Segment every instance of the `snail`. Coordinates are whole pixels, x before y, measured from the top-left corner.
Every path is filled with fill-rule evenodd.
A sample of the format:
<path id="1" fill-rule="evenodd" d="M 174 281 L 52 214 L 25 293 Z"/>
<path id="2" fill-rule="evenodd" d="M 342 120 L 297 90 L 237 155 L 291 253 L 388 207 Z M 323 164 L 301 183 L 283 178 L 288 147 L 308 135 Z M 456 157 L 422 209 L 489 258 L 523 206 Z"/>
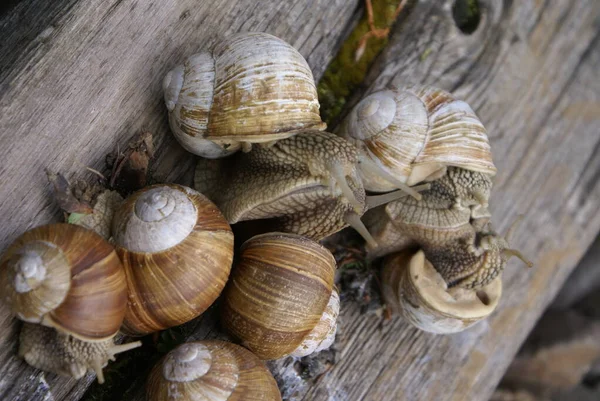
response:
<path id="1" fill-rule="evenodd" d="M 240 255 L 224 293 L 221 315 L 223 328 L 261 359 L 276 359 L 288 355 L 303 356 L 329 347 L 334 340 L 336 319 L 339 312 L 339 298 L 333 284 L 336 264 L 332 254 L 324 247 L 308 238 L 288 233 L 268 233 L 253 237 L 242 245 Z"/>
<path id="2" fill-rule="evenodd" d="M 276 231 L 291 232 L 318 240 L 334 233 L 349 225 L 355 229 L 370 243 L 375 247 L 375 242 L 360 219 L 365 210 L 407 195 L 402 191 L 367 197 L 356 169 L 357 155 L 355 147 L 336 135 L 322 131 L 305 131 L 295 136 L 279 141 L 270 147 L 256 148 L 252 152 L 236 154 L 227 159 L 213 160 L 199 159 L 195 176 L 195 188 L 210 198 L 223 212 L 230 224 L 251 220 L 261 220 L 260 225 L 266 231 Z"/>
<path id="3" fill-rule="evenodd" d="M 233 235 L 227 222 L 214 204 L 201 194 L 189 188 L 173 184 L 164 184 L 147 187 L 131 195 L 115 212 L 112 229 L 117 252 L 123 263 L 129 294 L 122 331 L 132 335 L 142 335 L 185 323 L 203 313 L 219 296 L 228 278 L 233 258 Z"/>
<path id="4" fill-rule="evenodd" d="M 19 319 L 32 324 L 25 324 L 21 333 L 19 353 L 30 365 L 43 370 L 79 378 L 89 370 L 96 371 L 99 383 L 104 382 L 102 368 L 118 353 L 139 346 L 139 342 L 115 346 L 113 339 L 119 330 L 125 314 L 127 293 L 124 270 L 113 247 L 99 235 L 85 228 L 69 224 L 50 224 L 29 230 L 14 241 L 5 252 L 0 261 L 0 286 L 4 298 L 10 309 Z"/>
<path id="5" fill-rule="evenodd" d="M 445 281 L 426 257 L 422 250 L 416 251 L 409 249 L 387 256 L 384 261 L 382 275 L 382 294 L 387 305 L 393 313 L 400 313 L 412 325 L 422 330 L 437 334 L 447 334 L 463 331 L 490 315 L 498 305 L 502 292 L 502 277 L 498 276 L 480 289 L 476 291 L 459 288 L 449 289 Z"/>
<path id="6" fill-rule="evenodd" d="M 369 212 L 364 217 L 365 224 L 373 235 L 379 246 L 368 248 L 370 259 L 405 248 L 410 245 L 433 248 L 442 246 L 447 243 L 474 233 L 482 229 L 489 221 L 491 216 L 488 205 L 492 184 L 490 177 L 482 173 L 469 171 L 458 167 L 448 167 L 445 175 L 429 183 L 430 187 L 421 192 L 422 198 L 420 201 L 410 197 L 401 198 Z"/>
<path id="7" fill-rule="evenodd" d="M 492 160 L 490 147 L 485 128 L 468 104 L 454 98 L 451 94 L 440 89 L 426 86 L 411 86 L 401 89 L 387 89 L 372 93 L 357 104 L 340 126 L 338 134 L 353 143 L 359 150 L 359 173 L 366 190 L 374 192 L 387 192 L 396 189 L 411 190 L 406 187 L 425 181 L 432 181 L 443 176 L 449 166 L 459 167 L 471 172 L 478 172 L 492 177 L 497 172 Z"/>
<path id="8" fill-rule="evenodd" d="M 281 396 L 275 380 L 267 368 L 254 354 L 240 346 L 222 341 L 213 340 L 184 343 L 166 355 L 153 369 L 149 376 L 146 388 L 148 401 L 178 401 L 182 400 L 223 401 L 281 401 Z"/>
<path id="9" fill-rule="evenodd" d="M 399 311 L 413 325 L 425 331 L 441 334 L 459 332 L 482 320 L 491 314 L 498 304 L 502 291 L 501 275 L 508 260 L 513 256 L 517 256 L 531 268 L 532 264 L 520 252 L 509 247 L 509 242 L 519 221 L 518 218 L 511 226 L 504 238 L 489 228 L 448 242 L 442 245 L 417 250 L 409 248 L 388 256 L 384 259 L 382 274 L 382 293 L 387 305 L 394 311 Z"/>
<path id="10" fill-rule="evenodd" d="M 440 244 L 423 246 L 423 250 L 427 258 L 443 278 L 449 287 L 461 287 L 466 289 L 477 290 L 489 285 L 504 269 L 509 259 L 514 256 L 518 258 L 530 268 L 534 265 L 521 252 L 510 247 L 509 243 L 521 218 L 521 216 L 512 223 L 504 238 L 492 230 L 489 223 L 481 230 L 456 240 Z"/>
<path id="11" fill-rule="evenodd" d="M 326 125 L 320 120 L 318 98 L 312 73 L 307 63 L 298 51 L 282 40 L 266 33 L 239 33 L 219 42 L 212 52 L 203 52 L 192 56 L 166 74 L 163 83 L 164 96 L 172 132 L 184 148 L 194 154 L 209 158 L 224 157 L 240 149 L 248 151 L 253 143 L 268 143 L 289 137 L 304 129 L 325 129 Z"/>

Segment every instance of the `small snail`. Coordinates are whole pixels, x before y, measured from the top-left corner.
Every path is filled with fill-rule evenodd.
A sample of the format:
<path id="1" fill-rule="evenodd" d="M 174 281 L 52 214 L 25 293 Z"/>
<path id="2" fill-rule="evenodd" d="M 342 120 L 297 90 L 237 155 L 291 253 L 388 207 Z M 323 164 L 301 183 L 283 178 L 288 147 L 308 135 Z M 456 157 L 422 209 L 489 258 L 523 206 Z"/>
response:
<path id="1" fill-rule="evenodd" d="M 163 86 L 165 101 L 168 110 L 171 129 L 178 140 L 186 150 L 209 159 L 227 156 L 241 148 L 248 151 L 253 143 L 268 143 L 291 136 L 304 129 L 325 129 L 325 124 L 320 120 L 318 99 L 312 72 L 300 53 L 284 41 L 266 33 L 239 33 L 219 42 L 212 52 L 204 52 L 189 57 L 183 64 L 176 67 L 165 76 Z"/>
<path id="2" fill-rule="evenodd" d="M 378 247 L 369 249 L 370 257 L 375 257 L 405 248 L 411 244 L 432 248 L 439 247 L 447 243 L 474 233 L 488 223 L 491 216 L 487 206 L 492 185 L 490 177 L 482 173 L 469 171 L 458 167 L 448 167 L 446 175 L 430 183 L 430 188 L 421 192 L 422 200 L 406 197 L 402 198 L 370 211 L 364 217 L 365 224 L 376 240 Z"/>
<path id="3" fill-rule="evenodd" d="M 153 369 L 149 377 L 147 385 L 147 401 L 260 401 L 281 401 L 281 396 L 275 380 L 267 368 L 254 354 L 240 346 L 228 342 L 212 340 L 186 343 L 179 346 L 164 357 Z"/>
<path id="4" fill-rule="evenodd" d="M 368 96 L 358 103 L 340 127 L 338 134 L 349 140 L 359 149 L 359 172 L 366 190 L 376 192 L 385 192 L 400 188 L 410 192 L 406 185 L 411 186 L 423 181 L 431 181 L 444 175 L 446 168 L 452 166 L 492 176 L 496 173 L 485 128 L 468 104 L 455 98 L 447 92 L 436 88 L 424 86 L 413 86 L 400 89 L 389 89 L 376 92 Z"/>
<path id="5" fill-rule="evenodd" d="M 302 356 L 329 347 L 334 340 L 336 319 L 339 312 L 339 299 L 333 285 L 336 263 L 331 253 L 321 245 L 304 237 L 287 233 L 269 233 L 253 237 L 242 245 L 240 257 L 224 292 L 224 301 L 222 307 L 222 326 L 232 335 L 261 359 L 275 359 L 288 355 Z"/>
<path id="6" fill-rule="evenodd" d="M 419 329 L 436 334 L 447 334 L 462 331 L 489 316 L 497 306 L 503 289 L 500 275 L 477 291 L 460 288 L 449 289 L 447 284 L 421 250 L 415 252 L 409 249 L 388 256 L 384 261 L 382 273 L 382 293 L 387 305 L 391 308 L 392 312 L 400 312 L 407 321 Z"/>
<path id="7" fill-rule="evenodd" d="M 112 230 L 117 252 L 123 263 L 129 292 L 129 300 L 123 326 L 124 332 L 134 335 L 142 335 L 184 323 L 200 315 L 215 301 L 224 287 L 229 275 L 233 257 L 233 235 L 227 222 L 214 204 L 201 194 L 189 188 L 173 184 L 166 184 L 147 187 L 131 195 L 115 213 Z"/>
<path id="8" fill-rule="evenodd" d="M 356 169 L 357 154 L 355 148 L 345 140 L 331 133 L 319 131 L 305 131 L 293 137 L 282 140 L 267 148 L 256 148 L 252 152 L 237 154 L 228 159 L 214 160 L 200 159 L 196 168 L 195 187 L 218 205 L 230 224 L 250 220 L 262 220 L 261 225 L 269 231 L 291 232 L 318 240 L 334 233 L 349 225 L 356 229 L 366 240 L 375 246 L 373 240 L 359 218 L 367 209 L 406 195 L 401 191 L 367 198 Z"/>
<path id="9" fill-rule="evenodd" d="M 8 247 L 0 262 L 0 286 L 4 298 L 13 313 L 20 319 L 33 324 L 24 325 L 21 335 L 19 354 L 31 365 L 40 369 L 79 378 L 89 370 L 96 371 L 99 383 L 103 382 L 102 369 L 115 354 L 140 345 L 139 342 L 123 345 L 115 345 L 113 339 L 122 323 L 126 308 L 127 292 L 124 271 L 113 247 L 99 235 L 87 229 L 72 224 L 52 224 L 35 228 L 23 234 Z"/>

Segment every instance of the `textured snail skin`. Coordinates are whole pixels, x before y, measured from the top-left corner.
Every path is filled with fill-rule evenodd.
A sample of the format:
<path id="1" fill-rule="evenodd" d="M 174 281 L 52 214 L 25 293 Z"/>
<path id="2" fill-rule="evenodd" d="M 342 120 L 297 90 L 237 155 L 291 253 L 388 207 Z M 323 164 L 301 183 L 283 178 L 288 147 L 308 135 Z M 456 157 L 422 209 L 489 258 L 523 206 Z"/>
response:
<path id="1" fill-rule="evenodd" d="M 250 144 L 269 142 L 289 137 L 304 129 L 326 129 L 319 115 L 319 105 L 313 75 L 307 63 L 297 50 L 282 40 L 266 33 L 241 33 L 224 39 L 216 45 L 213 52 L 205 52 L 191 56 L 181 65 L 176 67 L 165 76 L 163 87 L 172 131 L 181 144 L 190 152 L 207 158 L 219 158 L 235 152 L 241 147 L 249 148 Z"/>
<path id="2" fill-rule="evenodd" d="M 233 258 L 233 235 L 227 222 L 214 204 L 201 194 L 188 188 L 173 184 L 165 184 L 148 187 L 130 196 L 115 214 L 113 232 L 117 245 L 117 251 L 125 269 L 129 298 L 122 330 L 130 335 L 143 335 L 187 322 L 203 313 L 216 299 L 224 287 L 229 275 Z M 145 225 L 138 216 L 138 200 L 147 200 L 157 194 L 174 194 L 162 208 L 150 213 L 155 220 Z M 122 244 L 126 244 L 137 251 L 125 249 Z"/>
<path id="3" fill-rule="evenodd" d="M 370 257 L 374 258 L 406 248 L 411 245 L 415 245 L 432 249 L 445 246 L 449 242 L 472 235 L 490 220 L 488 201 L 492 186 L 491 180 L 488 175 L 450 166 L 444 176 L 430 183 L 430 189 L 421 192 L 422 200 L 407 197 L 391 202 L 384 206 L 368 211 L 364 218 L 365 224 L 378 243 L 378 247 L 369 249 Z"/>
<path id="4" fill-rule="evenodd" d="M 486 285 L 476 292 L 460 288 L 448 291 L 448 286 L 422 251 L 406 250 L 389 256 L 384 260 L 382 274 L 382 293 L 387 305 L 391 308 L 392 312 L 400 312 L 407 321 L 419 329 L 436 334 L 445 334 L 458 332 L 466 329 L 490 315 L 497 307 L 502 291 L 501 277 L 497 277 Z"/>
<path id="5" fill-rule="evenodd" d="M 272 233 L 256 236 L 243 244 L 240 256 L 224 294 L 221 322 L 224 328 L 261 359 L 276 359 L 293 352 L 319 323 L 331 297 L 336 263 L 330 252 L 316 242 L 293 234 Z"/>
<path id="6" fill-rule="evenodd" d="M 269 230 L 294 233 L 318 240 L 334 233 L 349 225 L 347 215 L 361 216 L 366 210 L 365 193 L 356 170 L 357 155 L 355 148 L 346 141 L 331 133 L 316 131 L 307 131 L 293 137 L 280 141 L 269 147 L 257 147 L 248 153 L 239 153 L 227 159 L 219 160 L 200 159 L 196 168 L 195 187 L 218 205 L 230 224 L 248 220 L 267 219 Z"/>
<path id="7" fill-rule="evenodd" d="M 385 192 L 398 188 L 398 182 L 410 185 L 414 185 L 424 180 L 431 180 L 442 175 L 446 167 L 455 166 L 493 176 L 496 172 L 486 131 L 484 127 L 468 104 L 455 98 L 449 93 L 437 88 L 426 86 L 411 86 L 400 89 L 393 88 L 372 93 L 361 101 L 351 112 L 338 131 L 339 135 L 351 141 L 359 150 L 361 164 L 359 170 L 365 187 L 368 191 Z"/>
<path id="8" fill-rule="evenodd" d="M 281 401 L 281 395 L 274 379 L 266 367 L 254 354 L 240 346 L 222 341 L 213 340 L 187 343 L 183 344 L 165 356 L 153 369 L 148 379 L 147 388 L 147 401 L 190 401 L 194 400 L 213 401 Z"/>

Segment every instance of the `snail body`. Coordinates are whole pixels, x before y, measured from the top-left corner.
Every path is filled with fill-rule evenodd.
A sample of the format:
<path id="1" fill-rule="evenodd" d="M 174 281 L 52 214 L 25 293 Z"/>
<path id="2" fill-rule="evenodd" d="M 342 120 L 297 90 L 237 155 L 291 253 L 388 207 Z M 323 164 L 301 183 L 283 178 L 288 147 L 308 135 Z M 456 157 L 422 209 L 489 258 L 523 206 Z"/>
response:
<path id="1" fill-rule="evenodd" d="M 198 400 L 215 401 L 281 401 L 281 396 L 275 380 L 262 362 L 249 351 L 240 346 L 222 341 L 213 340 L 186 343 L 179 346 L 164 357 L 153 369 L 149 377 L 147 385 L 147 400 L 154 401 Z"/>
<path id="2" fill-rule="evenodd" d="M 129 293 L 129 298 L 122 331 L 134 335 L 142 335 L 184 323 L 200 315 L 216 300 L 226 283 L 233 259 L 233 235 L 227 222 L 214 204 L 201 194 L 189 188 L 173 184 L 164 184 L 146 187 L 130 196 L 115 213 L 113 224 L 113 232 L 117 253 L 123 262 Z"/>
<path id="3" fill-rule="evenodd" d="M 451 94 L 440 89 L 426 86 L 411 86 L 401 89 L 388 89 L 376 92 L 364 98 L 351 112 L 339 129 L 338 134 L 353 143 L 359 150 L 360 165 L 359 171 L 366 190 L 376 192 L 385 192 L 414 185 L 423 181 L 431 181 L 443 176 L 447 167 L 454 166 L 492 176 L 497 172 L 492 160 L 490 147 L 485 128 L 468 104 L 454 98 Z"/>
<path id="4" fill-rule="evenodd" d="M 243 244 L 240 257 L 225 292 L 222 310 L 222 325 L 228 332 L 261 359 L 275 359 L 292 354 L 302 356 L 327 347 L 334 341 L 336 317 L 339 312 L 339 299 L 333 285 L 336 264 L 332 254 L 319 244 L 304 237 L 292 234 L 270 233 L 256 236 Z"/>
<path id="5" fill-rule="evenodd" d="M 282 140 L 267 148 L 258 148 L 248 153 L 241 153 L 224 160 L 199 160 L 196 170 L 195 187 L 216 203 L 231 224 L 249 220 L 261 220 L 261 224 L 268 227 L 268 231 L 278 231 L 289 232 L 319 240 L 340 230 L 349 225 L 356 229 L 368 242 L 374 243 L 359 217 L 370 207 L 375 206 L 380 199 L 367 197 L 356 169 L 357 155 L 355 147 L 343 139 L 331 133 L 320 131 L 305 131 L 295 136 Z M 406 196 L 403 192 L 397 191 L 391 195 Z"/>
<path id="6" fill-rule="evenodd" d="M 465 330 L 490 315 L 497 307 L 502 291 L 501 277 L 497 277 L 477 291 L 461 288 L 450 290 L 445 281 L 426 257 L 423 251 L 406 250 L 387 257 L 384 261 L 384 266 L 382 272 L 382 293 L 387 304 L 393 312 L 400 313 L 409 323 L 422 330 L 437 334 L 448 334 Z"/>
<path id="7" fill-rule="evenodd" d="M 297 50 L 282 40 L 265 33 L 241 33 L 227 38 L 218 43 L 212 52 L 204 52 L 189 57 L 183 64 L 176 67 L 165 76 L 163 88 L 171 129 L 178 140 L 187 151 L 208 158 L 216 158 L 228 155 L 242 148 L 248 150 L 253 143 L 267 143 L 291 136 L 304 129 L 324 129 L 325 125 L 319 117 L 319 105 L 313 75 L 307 63 Z"/>
<path id="8" fill-rule="evenodd" d="M 4 254 L 0 263 L 0 286 L 10 309 L 19 319 L 36 325 L 26 325 L 21 334 L 20 354 L 34 367 L 79 378 L 89 370 L 94 370 L 102 383 L 102 367 L 117 353 L 139 344 L 128 346 L 115 346 L 112 340 L 119 330 L 125 314 L 127 299 L 127 291 L 123 267 L 113 247 L 99 235 L 85 228 L 68 224 L 51 224 L 29 230 L 14 241 Z"/>

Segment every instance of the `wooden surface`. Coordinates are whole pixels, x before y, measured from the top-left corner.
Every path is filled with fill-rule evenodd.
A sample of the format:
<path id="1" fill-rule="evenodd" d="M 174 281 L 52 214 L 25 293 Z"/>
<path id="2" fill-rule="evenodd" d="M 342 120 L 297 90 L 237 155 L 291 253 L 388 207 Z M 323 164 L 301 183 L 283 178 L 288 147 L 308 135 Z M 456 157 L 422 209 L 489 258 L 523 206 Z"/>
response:
<path id="1" fill-rule="evenodd" d="M 361 315 L 356 305 L 344 303 L 340 325 L 338 363 L 313 386 L 303 387 L 295 399 L 348 401 L 437 400 L 487 400 L 529 330 L 599 231 L 600 177 L 600 83 L 596 74 L 600 68 L 599 26 L 600 6 L 596 0 L 565 2 L 559 0 L 483 1 L 484 15 L 478 30 L 468 37 L 458 32 L 450 12 L 452 1 L 420 1 L 411 8 L 410 14 L 394 30 L 388 47 L 377 61 L 363 89 L 372 90 L 391 83 L 424 82 L 450 90 L 470 103 L 488 129 L 498 171 L 491 203 L 494 224 L 502 233 L 520 212 L 526 215 L 513 243 L 537 264 L 534 270 L 526 270 L 515 261 L 510 263 L 504 277 L 504 295 L 499 310 L 488 320 L 463 333 L 450 336 L 435 336 L 416 331 L 398 318 L 386 323 L 374 315 Z M 101 157 L 118 142 L 122 144 L 142 125 L 155 131 L 160 146 L 156 180 L 182 179 L 192 163 L 181 151 L 166 134 L 165 114 L 160 99 L 160 78 L 182 56 L 200 48 L 201 37 L 210 42 L 223 32 L 253 29 L 277 34 L 300 48 L 319 77 L 357 3 L 308 1 L 262 7 L 254 1 L 229 1 L 226 9 L 217 2 L 186 16 L 186 0 L 174 9 L 164 6 L 145 9 L 131 1 L 81 4 L 62 0 L 72 8 L 62 14 L 52 32 L 24 42 L 24 56 L 13 58 L 21 73 L 1 68 L 0 139 L 2 146 L 0 210 L 6 216 L 0 243 L 2 247 L 22 230 L 55 216 L 42 170 L 46 166 L 66 172 L 80 171 L 81 165 L 102 166 Z M 74 383 L 35 372 L 14 358 L 16 327 L 2 310 L 0 342 L 0 399 L 43 400 L 76 400 L 87 382 Z M 197 322 L 193 339 L 211 335 L 210 315 Z M 142 400 L 142 376 L 123 399 Z M 281 370 L 290 370 L 290 360 L 278 362 Z M 25 181 L 15 175 L 19 170 L 28 172 Z M 96 72 L 90 76 L 81 68 L 86 65 Z M 1 61 L 9 48 L 0 49 Z M 4 33 L 8 25 L 5 20 L 0 26 Z M 341 15 L 341 22 L 330 23 Z M 305 25 L 297 20 L 307 17 Z"/>
<path id="2" fill-rule="evenodd" d="M 500 307 L 490 319 L 461 334 L 444 336 L 426 334 L 411 328 L 399 318 L 385 325 L 376 316 L 362 317 L 357 308 L 343 305 L 339 363 L 300 399 L 304 400 L 419 401 L 485 401 L 489 398 L 525 337 L 600 229 L 600 79 L 600 51 L 599 38 L 600 3 L 594 0 L 567 2 L 559 0 L 479 1 L 487 6 L 478 31 L 467 37 L 456 31 L 450 12 L 452 2 L 421 1 L 411 12 L 410 17 L 395 29 L 390 43 L 367 78 L 365 90 L 372 90 L 391 84 L 400 85 L 406 82 L 423 82 L 450 90 L 471 104 L 488 130 L 498 173 L 490 202 L 495 226 L 502 233 L 520 212 L 526 217 L 512 243 L 535 262 L 535 268 L 527 271 L 518 261 L 511 261 L 504 276 L 504 292 Z"/>
<path id="3" fill-rule="evenodd" d="M 0 180 L 1 250 L 26 229 L 61 217 L 52 199 L 44 169 L 49 168 L 69 176 L 86 177 L 85 165 L 105 172 L 103 158 L 119 144 L 123 148 L 130 138 L 144 127 L 153 133 L 157 156 L 153 178 L 157 181 L 181 180 L 184 173 L 192 171 L 193 157 L 178 146 L 169 132 L 161 85 L 164 74 L 186 56 L 206 48 L 221 36 L 240 31 L 265 31 L 288 41 L 306 57 L 318 79 L 336 51 L 348 23 L 357 12 L 358 0 L 291 0 L 283 2 L 247 0 L 211 1 L 180 0 L 176 1 L 95 0 L 91 1 L 59 0 L 22 0 L 0 23 Z M 43 374 L 29 367 L 16 356 L 18 326 L 4 307 L 0 305 L 0 400 L 78 399 L 90 380 L 74 381 Z"/>

